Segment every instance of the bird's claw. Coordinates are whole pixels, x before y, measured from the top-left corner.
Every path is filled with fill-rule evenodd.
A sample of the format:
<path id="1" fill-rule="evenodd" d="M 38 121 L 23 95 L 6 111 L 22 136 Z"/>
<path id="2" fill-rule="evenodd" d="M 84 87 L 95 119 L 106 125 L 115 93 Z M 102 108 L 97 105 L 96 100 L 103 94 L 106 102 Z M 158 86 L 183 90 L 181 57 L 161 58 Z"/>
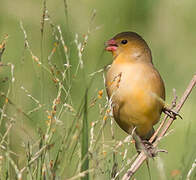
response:
<path id="1" fill-rule="evenodd" d="M 156 152 L 157 153 L 161 152 L 168 153 L 168 151 L 164 149 L 157 149 Z"/>
<path id="2" fill-rule="evenodd" d="M 166 107 L 164 107 L 163 112 L 170 117 L 174 119 L 176 119 L 177 116 L 181 118 L 182 119 L 183 119 L 181 115 L 173 110 Z"/>
<path id="3" fill-rule="evenodd" d="M 141 140 L 139 146 L 136 142 L 136 148 L 138 153 L 141 153 L 143 151 L 146 155 L 147 157 L 152 158 L 156 156 L 157 155 L 156 150 L 153 146 L 153 144 L 146 140 Z"/>
<path id="4" fill-rule="evenodd" d="M 157 156 L 159 152 L 162 152 L 167 153 L 169 152 L 163 149 L 157 149 L 157 148 L 153 146 L 153 144 L 146 140 L 142 140 L 142 142 L 144 149 L 143 150 L 146 155 L 150 158 L 153 158 Z"/>
<path id="5" fill-rule="evenodd" d="M 152 158 L 156 156 L 157 155 L 157 151 L 156 148 L 153 147 L 153 144 L 146 140 L 143 140 L 142 142 L 144 146 L 144 152 L 148 157 Z"/>
<path id="6" fill-rule="evenodd" d="M 152 158 L 156 157 L 159 152 L 167 152 L 166 150 L 160 149 L 158 149 L 152 145 L 154 144 L 148 141 L 149 140 L 144 140 L 143 138 L 143 140 L 135 133 L 133 133 L 133 135 L 135 142 L 135 146 L 138 153 L 144 152 L 147 157 Z"/>

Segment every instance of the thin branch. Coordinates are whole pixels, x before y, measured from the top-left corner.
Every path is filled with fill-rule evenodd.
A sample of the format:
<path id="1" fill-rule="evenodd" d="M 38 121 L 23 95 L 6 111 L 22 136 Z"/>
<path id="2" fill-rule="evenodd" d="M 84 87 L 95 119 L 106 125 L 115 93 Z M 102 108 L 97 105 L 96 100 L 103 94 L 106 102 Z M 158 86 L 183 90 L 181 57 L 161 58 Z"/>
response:
<path id="1" fill-rule="evenodd" d="M 142 151 L 137 157 L 127 172 L 123 177 L 122 180 L 127 180 L 131 178 L 140 167 L 147 158 L 147 155 Z M 183 95 L 177 105 L 175 111 L 178 113 L 184 104 L 196 84 L 196 74 L 195 74 L 189 84 Z M 153 144 L 154 149 L 156 147 L 162 138 L 166 133 L 171 125 L 175 119 L 176 118 L 170 118 L 165 126 L 164 126 L 156 140 Z M 148 141 L 153 142 L 153 140 L 154 136 Z M 167 114 L 164 119 L 166 119 L 168 118 Z"/>

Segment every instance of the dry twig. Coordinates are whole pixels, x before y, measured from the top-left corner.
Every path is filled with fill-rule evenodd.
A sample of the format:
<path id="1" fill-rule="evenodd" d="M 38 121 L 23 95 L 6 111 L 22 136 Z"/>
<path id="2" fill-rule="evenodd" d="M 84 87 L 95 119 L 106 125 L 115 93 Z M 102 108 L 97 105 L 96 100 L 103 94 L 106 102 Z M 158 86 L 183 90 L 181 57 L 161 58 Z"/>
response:
<path id="1" fill-rule="evenodd" d="M 140 167 L 147 158 L 147 155 L 142 151 L 137 157 L 129 169 L 125 174 L 122 179 L 123 180 L 127 180 L 131 178 Z M 189 84 L 183 95 L 177 105 L 175 109 L 176 112 L 178 113 L 182 107 L 188 97 L 196 84 L 196 74 L 195 74 Z M 156 147 L 160 141 L 164 136 L 175 119 L 176 118 L 169 118 L 168 122 L 166 124 L 162 129 L 160 128 L 157 129 L 161 130 L 161 131 L 159 135 L 153 144 L 154 149 Z M 152 138 L 148 141 L 153 142 L 155 138 L 155 137 L 156 136 L 152 136 Z M 168 116 L 167 114 L 164 119 L 165 121 L 168 117 Z M 160 126 L 163 126 L 162 122 Z M 155 133 L 157 133 L 156 131 Z"/>

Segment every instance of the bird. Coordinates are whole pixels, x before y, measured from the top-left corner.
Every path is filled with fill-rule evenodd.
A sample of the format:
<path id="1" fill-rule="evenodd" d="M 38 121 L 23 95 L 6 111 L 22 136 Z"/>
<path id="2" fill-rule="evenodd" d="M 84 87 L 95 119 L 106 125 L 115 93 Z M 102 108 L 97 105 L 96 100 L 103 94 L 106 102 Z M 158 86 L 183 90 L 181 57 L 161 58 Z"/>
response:
<path id="1" fill-rule="evenodd" d="M 154 131 L 153 127 L 160 119 L 161 114 L 164 109 L 165 105 L 165 87 L 164 82 L 160 75 L 158 71 L 153 64 L 152 59 L 152 54 L 150 49 L 148 45 L 144 39 L 137 33 L 128 31 L 129 32 L 122 32 L 116 35 L 105 43 L 105 50 L 112 53 L 113 61 L 106 74 L 106 89 L 108 97 L 111 101 L 113 113 L 114 118 L 117 123 L 126 133 L 131 134 L 135 129 L 135 133 L 143 140 L 149 140 L 152 135 L 153 135 Z"/>

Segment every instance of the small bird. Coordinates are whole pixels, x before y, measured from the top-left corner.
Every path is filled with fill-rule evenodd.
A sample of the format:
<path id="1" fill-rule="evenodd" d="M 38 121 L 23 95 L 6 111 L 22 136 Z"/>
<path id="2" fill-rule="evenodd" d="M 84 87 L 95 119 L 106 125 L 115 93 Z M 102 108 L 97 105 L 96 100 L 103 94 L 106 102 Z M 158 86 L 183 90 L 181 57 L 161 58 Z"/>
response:
<path id="1" fill-rule="evenodd" d="M 143 140 L 149 140 L 154 132 L 153 126 L 159 121 L 162 112 L 164 108 L 165 94 L 165 90 L 164 83 L 159 73 L 154 66 L 152 62 L 152 58 L 151 51 L 149 47 L 145 41 L 141 36 L 134 32 L 123 32 L 118 34 L 111 39 L 106 42 L 106 50 L 112 52 L 113 58 L 113 62 L 111 66 L 107 72 L 106 79 L 106 88 L 108 96 L 112 102 L 113 114 L 115 120 L 121 128 L 129 134 L 131 134 L 134 128 L 137 135 Z"/>

